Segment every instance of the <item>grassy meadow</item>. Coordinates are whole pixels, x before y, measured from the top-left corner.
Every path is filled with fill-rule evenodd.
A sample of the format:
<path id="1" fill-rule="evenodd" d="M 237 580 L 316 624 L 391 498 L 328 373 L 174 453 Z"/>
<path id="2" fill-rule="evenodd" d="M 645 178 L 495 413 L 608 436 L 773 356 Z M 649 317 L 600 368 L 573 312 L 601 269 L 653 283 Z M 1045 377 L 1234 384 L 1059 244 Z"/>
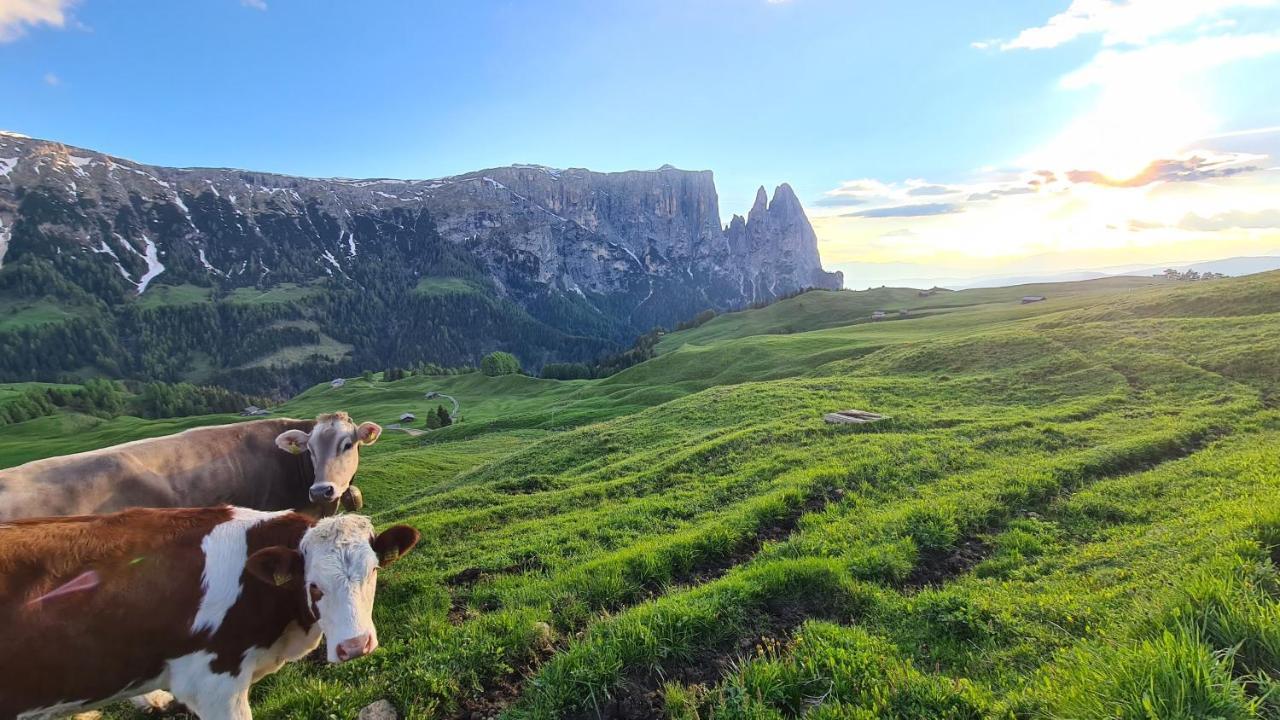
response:
<path id="1" fill-rule="evenodd" d="M 463 422 L 419 437 L 390 432 L 363 453 L 358 481 L 376 523 L 407 522 L 423 530 L 423 544 L 381 575 L 376 616 L 382 648 L 370 657 L 337 667 L 297 662 L 256 686 L 252 702 L 258 718 L 354 718 L 362 706 L 385 697 L 407 718 L 640 718 L 719 719 L 844 718 L 1280 718 L 1280 273 L 1194 283 L 1132 278 L 919 295 L 914 289 L 809 293 L 664 337 L 656 358 L 603 380 L 557 381 L 475 374 L 316 386 L 275 411 L 298 418 L 344 408 L 358 421 L 395 422 L 401 412 L 435 408 L 422 393 L 439 390 L 459 398 Z M 161 421 L 62 414 L 0 428 L 0 466 L 239 418 L 216 416 Z M 889 419 L 857 426 L 825 424 L 823 413 L 850 408 L 876 411 Z M 1023 306 L 1021 296 L 1044 294 L 1048 300 Z"/>

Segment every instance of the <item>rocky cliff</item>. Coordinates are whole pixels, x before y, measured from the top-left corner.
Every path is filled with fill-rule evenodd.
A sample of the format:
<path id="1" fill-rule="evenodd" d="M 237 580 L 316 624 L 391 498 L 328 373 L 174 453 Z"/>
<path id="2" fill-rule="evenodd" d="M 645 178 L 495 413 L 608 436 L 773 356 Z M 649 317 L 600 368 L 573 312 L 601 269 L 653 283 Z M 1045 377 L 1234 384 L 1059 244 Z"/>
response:
<path id="1" fill-rule="evenodd" d="M 0 291 L 10 298 L 43 295 L 42 283 L 56 286 L 58 303 L 89 299 L 123 308 L 174 287 L 211 300 L 282 287 L 376 295 L 384 305 L 407 293 L 432 296 L 466 287 L 516 309 L 565 337 L 595 337 L 618 343 L 654 325 L 669 325 L 708 307 L 723 310 L 813 287 L 839 288 L 842 277 L 822 270 L 814 233 L 791 187 L 781 184 L 769 201 L 763 188 L 746 218 L 737 217 L 723 229 L 712 173 L 672 169 L 612 173 L 516 165 L 432 180 L 305 178 L 230 169 L 182 169 L 144 165 L 96 152 L 6 133 L 0 135 Z M 468 285 L 440 283 L 441 278 L 462 278 Z M 478 342 L 476 352 L 500 341 Z M 537 353 L 543 360 L 558 353 L 548 350 Z M 341 328 L 324 328 L 340 340 Z"/>

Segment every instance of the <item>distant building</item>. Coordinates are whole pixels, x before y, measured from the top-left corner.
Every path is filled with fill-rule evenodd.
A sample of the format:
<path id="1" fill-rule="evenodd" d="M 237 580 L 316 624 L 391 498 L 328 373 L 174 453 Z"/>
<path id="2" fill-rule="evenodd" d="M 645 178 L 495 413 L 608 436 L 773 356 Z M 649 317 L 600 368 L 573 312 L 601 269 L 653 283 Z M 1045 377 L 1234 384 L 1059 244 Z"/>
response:
<path id="1" fill-rule="evenodd" d="M 336 388 L 342 388 L 345 384 L 345 379 L 341 378 L 336 378 L 331 381 L 331 387 Z"/>
<path id="2" fill-rule="evenodd" d="M 1044 301 L 1047 299 L 1045 296 L 1036 295 L 1034 296 L 1024 296 L 1021 300 L 1021 304 L 1027 304 Z"/>
<path id="3" fill-rule="evenodd" d="M 270 411 L 258 407 L 253 405 L 249 405 L 240 414 L 247 417 L 252 416 L 262 416 L 270 414 Z"/>
<path id="4" fill-rule="evenodd" d="M 400 416 L 401 423 L 411 423 L 416 421 L 416 416 L 412 413 L 405 413 Z"/>
<path id="5" fill-rule="evenodd" d="M 936 289 L 929 289 L 927 290 L 922 290 L 918 291 L 918 297 L 927 297 L 932 296 L 936 294 Z"/>
<path id="6" fill-rule="evenodd" d="M 887 314 L 885 311 L 879 310 L 873 312 L 871 316 L 872 320 L 881 320 L 885 318 Z"/>

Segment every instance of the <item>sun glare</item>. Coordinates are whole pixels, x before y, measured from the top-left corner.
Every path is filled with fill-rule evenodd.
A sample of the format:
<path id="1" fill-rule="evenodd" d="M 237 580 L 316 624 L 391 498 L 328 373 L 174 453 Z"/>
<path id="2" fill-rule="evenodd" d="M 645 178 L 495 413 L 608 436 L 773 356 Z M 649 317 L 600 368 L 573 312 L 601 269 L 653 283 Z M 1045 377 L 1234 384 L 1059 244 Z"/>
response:
<path id="1" fill-rule="evenodd" d="M 1118 184 L 1138 177 L 1155 161 L 1174 157 L 1196 139 L 1212 133 L 1218 125 L 1217 118 L 1206 109 L 1211 106 L 1195 90 L 1176 76 L 1160 82 L 1145 76 L 1141 80 L 1117 78 L 1102 88 L 1092 110 L 1072 122 L 1044 147 L 1024 158 L 1032 166 L 1064 171 L 1093 171 Z"/>

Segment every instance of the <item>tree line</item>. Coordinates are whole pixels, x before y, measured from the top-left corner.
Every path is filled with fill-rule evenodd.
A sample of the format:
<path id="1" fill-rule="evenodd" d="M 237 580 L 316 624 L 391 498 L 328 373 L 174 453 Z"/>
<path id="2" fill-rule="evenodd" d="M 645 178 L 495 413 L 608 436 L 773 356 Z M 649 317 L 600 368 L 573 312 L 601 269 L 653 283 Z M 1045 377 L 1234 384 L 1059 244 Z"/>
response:
<path id="1" fill-rule="evenodd" d="M 79 385 L 54 386 L 28 388 L 0 402 L 0 425 L 13 424 L 51 415 L 64 410 L 105 418 L 129 415 L 151 419 L 237 412 L 250 405 L 267 406 L 268 400 L 214 386 L 201 386 L 184 383 L 173 384 L 160 382 L 128 383 L 95 377 Z"/>

